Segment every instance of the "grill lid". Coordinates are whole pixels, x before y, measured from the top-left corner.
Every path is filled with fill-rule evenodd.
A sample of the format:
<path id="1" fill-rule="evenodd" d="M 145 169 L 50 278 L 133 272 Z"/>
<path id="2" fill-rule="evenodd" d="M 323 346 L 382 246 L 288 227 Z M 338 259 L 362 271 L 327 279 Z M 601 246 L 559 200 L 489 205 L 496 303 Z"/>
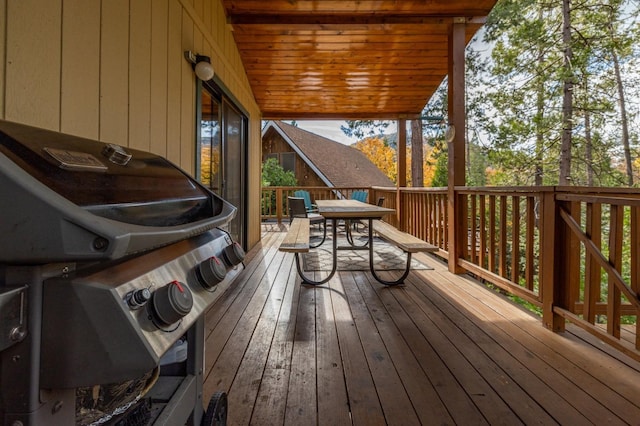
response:
<path id="1" fill-rule="evenodd" d="M 164 158 L 150 153 L 87 139 L 0 120 L 0 193 L 5 201 L 0 218 L 0 231 L 13 242 L 0 247 L 0 263 L 37 263 L 66 260 L 99 259 L 111 259 L 165 245 L 228 223 L 235 214 L 235 208 L 200 184 Z"/>

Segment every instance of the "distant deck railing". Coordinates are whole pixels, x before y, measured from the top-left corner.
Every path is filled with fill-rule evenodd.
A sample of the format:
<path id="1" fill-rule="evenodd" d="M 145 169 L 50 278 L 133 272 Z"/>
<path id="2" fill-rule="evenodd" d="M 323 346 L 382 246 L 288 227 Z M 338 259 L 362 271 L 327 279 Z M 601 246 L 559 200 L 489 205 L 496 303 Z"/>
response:
<path id="1" fill-rule="evenodd" d="M 616 188 L 550 187 L 456 187 L 457 206 L 462 210 L 455 230 L 451 229 L 448 188 L 341 188 L 305 187 L 315 199 L 349 198 L 352 191 L 368 190 L 370 203 L 376 203 L 379 197 L 385 197 L 384 206 L 396 209 L 398 215 L 384 218 L 399 228 L 440 248 L 437 254 L 451 264 L 449 239 L 453 236 L 459 243 L 455 267 L 527 303 L 541 314 L 544 325 L 556 331 L 562 331 L 566 320 L 570 321 L 635 359 L 640 360 L 640 334 L 637 320 L 640 308 L 640 193 L 636 190 Z M 263 218 L 286 218 L 286 196 L 301 188 L 277 187 L 263 189 L 263 206 L 266 198 L 274 201 L 276 210 L 269 210 Z"/>

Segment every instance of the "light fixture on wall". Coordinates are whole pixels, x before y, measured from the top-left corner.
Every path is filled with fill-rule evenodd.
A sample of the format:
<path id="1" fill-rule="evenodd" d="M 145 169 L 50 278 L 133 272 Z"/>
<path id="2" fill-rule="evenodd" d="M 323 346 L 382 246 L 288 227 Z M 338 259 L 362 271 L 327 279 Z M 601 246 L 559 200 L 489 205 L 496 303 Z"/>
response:
<path id="1" fill-rule="evenodd" d="M 185 51 L 184 54 L 185 58 L 191 63 L 197 77 L 203 81 L 207 81 L 212 79 L 214 75 L 214 70 L 211 64 L 211 60 L 209 56 L 207 56 L 196 54 L 190 51 Z"/>
<path id="2" fill-rule="evenodd" d="M 445 132 L 444 137 L 447 143 L 452 143 L 455 137 L 455 127 L 453 124 L 449 124 Z"/>

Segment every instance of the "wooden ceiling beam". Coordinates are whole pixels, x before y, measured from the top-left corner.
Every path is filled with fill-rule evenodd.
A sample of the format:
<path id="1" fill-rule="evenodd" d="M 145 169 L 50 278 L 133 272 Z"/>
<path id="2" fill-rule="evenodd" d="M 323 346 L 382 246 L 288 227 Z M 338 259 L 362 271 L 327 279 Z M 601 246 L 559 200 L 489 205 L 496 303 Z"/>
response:
<path id="1" fill-rule="evenodd" d="M 286 111 L 275 111 L 263 111 L 262 119 L 267 120 L 316 120 L 314 119 L 323 120 L 396 120 L 399 118 L 412 119 L 416 119 L 420 117 L 420 112 L 394 112 L 384 111 L 386 112 L 361 110 L 357 111 L 345 111 L 330 113 L 323 112 L 303 111 L 292 112 Z"/>
<path id="2" fill-rule="evenodd" d="M 466 23 L 476 24 L 486 19 L 484 10 L 476 9 L 468 9 L 463 12 L 449 15 L 428 15 L 382 14 L 378 15 L 350 13 L 338 14 L 331 13 L 323 14 L 318 13 L 298 14 L 254 14 L 250 13 L 244 14 L 234 12 L 227 17 L 227 22 L 232 25 L 276 25 L 303 26 L 308 30 L 310 26 L 337 25 L 342 26 L 357 25 L 379 25 L 402 24 L 425 25 L 450 25 L 460 18 L 464 18 Z"/>

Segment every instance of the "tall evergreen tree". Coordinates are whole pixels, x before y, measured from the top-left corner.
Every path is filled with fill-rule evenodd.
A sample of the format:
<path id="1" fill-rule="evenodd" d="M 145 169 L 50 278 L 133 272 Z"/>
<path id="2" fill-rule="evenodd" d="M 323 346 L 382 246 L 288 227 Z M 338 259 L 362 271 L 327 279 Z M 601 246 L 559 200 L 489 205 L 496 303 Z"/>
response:
<path id="1" fill-rule="evenodd" d="M 636 114 L 628 110 L 627 91 L 634 90 L 638 94 L 637 85 L 628 84 L 635 71 L 628 65 L 638 59 L 638 53 L 630 48 L 637 39 L 637 21 L 630 19 L 637 5 L 628 0 L 549 0 L 545 1 L 523 0 L 505 0 L 497 3 L 488 20 L 485 40 L 494 46 L 486 82 L 487 101 L 494 118 L 481 121 L 482 131 L 490 140 L 490 158 L 499 169 L 524 172 L 532 176 L 530 184 L 618 184 L 617 172 L 608 177 L 602 173 L 617 163 L 622 164 L 627 176 L 627 184 L 633 184 L 632 167 L 634 163 L 633 135 L 629 123 Z M 621 148 L 615 149 L 615 141 Z M 519 175 L 515 181 L 522 181 Z"/>

